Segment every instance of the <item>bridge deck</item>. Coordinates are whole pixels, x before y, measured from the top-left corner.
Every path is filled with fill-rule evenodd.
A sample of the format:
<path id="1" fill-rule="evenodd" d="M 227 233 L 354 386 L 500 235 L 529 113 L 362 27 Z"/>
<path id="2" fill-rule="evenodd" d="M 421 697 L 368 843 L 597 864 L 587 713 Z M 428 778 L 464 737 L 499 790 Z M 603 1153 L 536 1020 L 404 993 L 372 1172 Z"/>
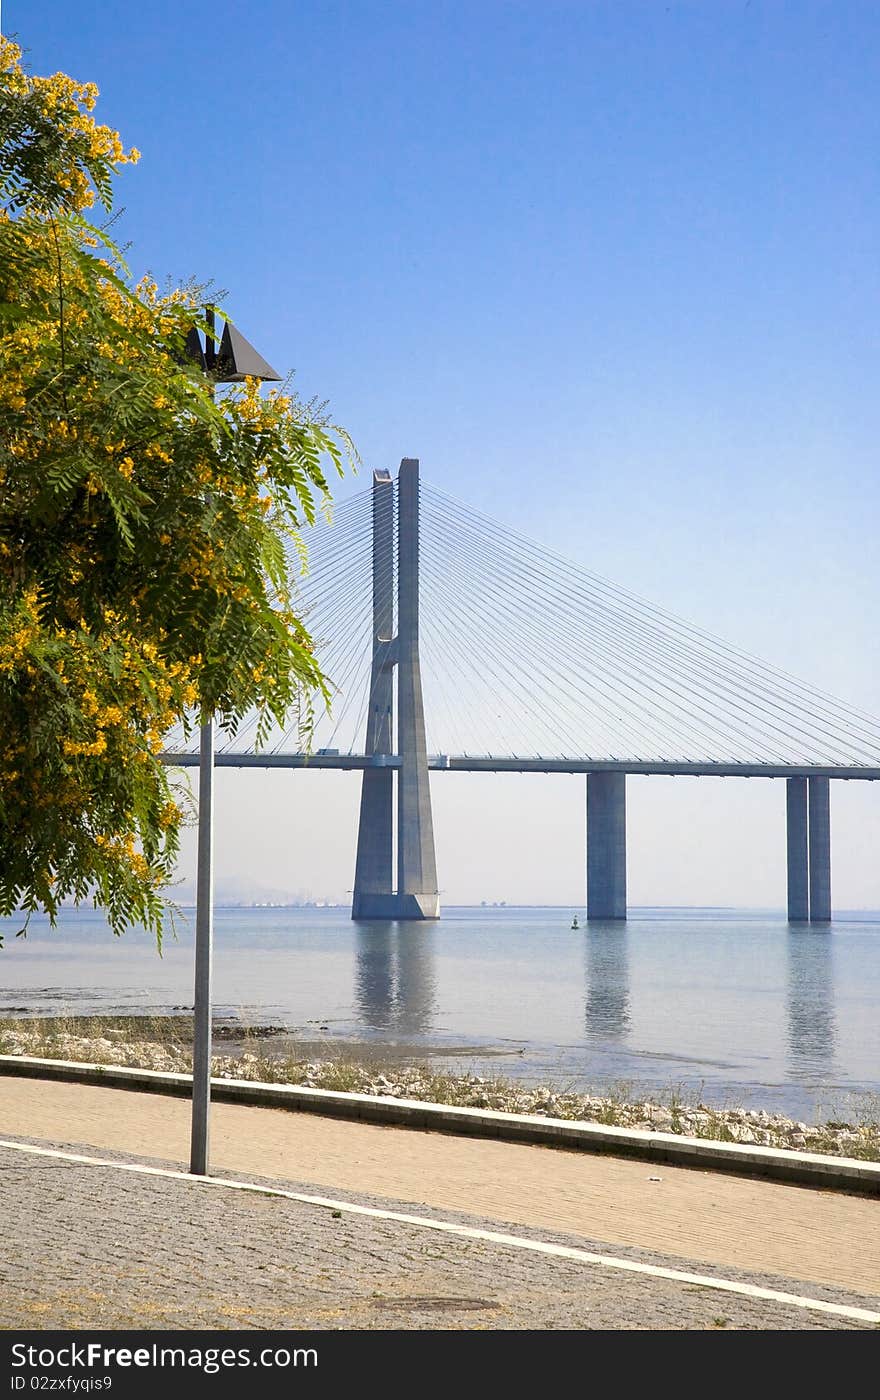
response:
<path id="1" fill-rule="evenodd" d="M 621 772 L 634 775 L 783 778 L 796 777 L 823 777 L 846 780 L 880 781 L 880 767 L 848 765 L 807 765 L 706 761 L 701 762 L 673 761 L 600 760 L 591 758 L 507 757 L 455 755 L 428 756 L 428 768 L 433 771 L 587 774 L 593 772 Z M 214 755 L 217 768 L 308 768 L 352 771 L 368 768 L 396 768 L 400 766 L 399 755 L 316 753 L 258 754 L 221 752 Z M 163 752 L 160 759 L 170 766 L 199 767 L 199 754 Z"/>

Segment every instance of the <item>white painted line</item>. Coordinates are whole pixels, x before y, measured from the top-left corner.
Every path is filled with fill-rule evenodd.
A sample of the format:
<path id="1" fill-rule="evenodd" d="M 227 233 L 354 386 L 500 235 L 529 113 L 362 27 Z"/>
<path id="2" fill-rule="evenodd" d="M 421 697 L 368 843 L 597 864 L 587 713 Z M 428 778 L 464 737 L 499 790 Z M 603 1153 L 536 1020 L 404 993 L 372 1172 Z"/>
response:
<path id="1" fill-rule="evenodd" d="M 342 1200 L 309 1195 L 247 1182 L 193 1174 L 172 1169 L 106 1159 L 0 1139 L 0 1148 L 89 1166 L 107 1168 L 191 1183 L 274 1196 L 345 1213 L 387 1220 L 499 1245 L 725 1292 L 753 1299 L 769 1301 L 880 1326 L 880 1313 L 752 1285 L 738 1281 L 676 1270 L 610 1255 L 593 1253 L 582 1249 L 405 1213 L 360 1205 Z"/>

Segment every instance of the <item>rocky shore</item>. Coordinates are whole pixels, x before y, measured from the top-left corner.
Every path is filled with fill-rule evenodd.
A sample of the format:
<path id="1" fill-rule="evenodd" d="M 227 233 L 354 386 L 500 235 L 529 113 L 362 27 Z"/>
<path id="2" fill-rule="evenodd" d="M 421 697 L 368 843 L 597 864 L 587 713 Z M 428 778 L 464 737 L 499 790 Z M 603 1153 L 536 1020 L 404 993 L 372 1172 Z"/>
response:
<path id="1" fill-rule="evenodd" d="M 236 1042 L 234 1053 L 216 1055 L 211 1063 L 214 1077 L 299 1085 L 583 1121 L 716 1140 L 838 1155 L 865 1160 L 880 1160 L 880 1101 L 864 1102 L 845 1120 L 809 1124 L 763 1110 L 713 1107 L 684 1101 L 672 1091 L 664 1101 L 651 1101 L 608 1090 L 603 1094 L 575 1092 L 547 1085 L 531 1087 L 498 1077 L 440 1072 L 422 1064 L 374 1065 L 341 1058 L 302 1059 L 293 1050 L 281 1055 L 266 1048 L 285 1031 L 282 1027 L 217 1028 L 215 1040 Z M 135 1019 L 118 1018 L 114 1025 L 103 1024 L 90 1033 L 54 1022 L 0 1021 L 0 1054 L 48 1057 L 181 1073 L 191 1071 L 191 1024 L 175 1023 L 175 1018 L 156 1018 L 152 1035 Z"/>

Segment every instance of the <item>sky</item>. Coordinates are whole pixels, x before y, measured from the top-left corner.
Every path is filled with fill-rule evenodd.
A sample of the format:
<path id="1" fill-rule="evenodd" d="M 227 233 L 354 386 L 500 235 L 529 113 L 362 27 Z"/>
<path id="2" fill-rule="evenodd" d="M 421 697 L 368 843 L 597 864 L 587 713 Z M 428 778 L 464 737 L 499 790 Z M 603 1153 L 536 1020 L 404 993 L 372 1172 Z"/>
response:
<path id="1" fill-rule="evenodd" d="M 4 0 L 2 22 L 40 74 L 60 69 L 100 87 L 98 114 L 144 154 L 120 180 L 118 233 L 135 273 L 213 282 L 245 336 L 350 430 L 366 464 L 360 477 L 339 484 L 339 499 L 364 486 L 371 470 L 417 455 L 425 479 L 559 552 L 869 713 L 880 714 L 877 655 L 880 396 L 877 392 L 880 195 L 880 10 L 872 0 L 694 0 L 266 0 L 263 4 Z M 784 786 L 777 782 L 648 778 L 628 781 L 630 903 L 782 906 L 784 898 Z M 584 884 L 583 778 L 439 775 L 432 780 L 441 893 L 448 903 L 496 900 L 582 904 Z M 356 775 L 224 772 L 217 775 L 217 888 L 344 899 L 351 886 L 359 783 Z M 838 783 L 832 788 L 834 906 L 880 908 L 880 786 Z M 192 876 L 194 843 L 188 839 L 180 875 Z"/>

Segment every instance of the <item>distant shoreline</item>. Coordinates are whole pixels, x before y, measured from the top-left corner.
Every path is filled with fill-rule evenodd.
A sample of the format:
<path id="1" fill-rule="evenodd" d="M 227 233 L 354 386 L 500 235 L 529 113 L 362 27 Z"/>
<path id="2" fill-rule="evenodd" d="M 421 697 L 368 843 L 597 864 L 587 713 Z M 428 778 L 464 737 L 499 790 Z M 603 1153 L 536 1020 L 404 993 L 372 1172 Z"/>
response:
<path id="1" fill-rule="evenodd" d="M 745 915 L 778 917 L 788 923 L 784 906 L 658 905 L 628 905 L 628 919 L 654 914 L 667 915 L 700 913 L 727 914 L 738 917 Z M 444 911 L 453 912 L 483 913 L 559 911 L 577 914 L 580 920 L 585 906 L 571 903 L 531 903 L 487 902 L 475 904 L 446 903 L 442 907 Z M 287 903 L 266 901 L 236 902 L 219 900 L 214 903 L 214 911 L 298 910 L 310 912 L 336 912 L 350 910 L 350 902 Z M 880 918 L 880 909 L 854 907 L 835 909 L 832 920 L 855 916 Z M 81 905 L 60 905 L 59 913 L 66 914 L 74 913 L 89 917 L 101 917 L 103 910 Z M 194 911 L 197 905 L 191 901 L 175 902 L 175 907 L 183 911 Z M 0 917 L 0 924 L 22 918 L 23 912 Z M 48 916 L 39 910 L 31 916 L 32 920 L 47 920 Z M 627 921 L 621 921 L 622 928 Z"/>

